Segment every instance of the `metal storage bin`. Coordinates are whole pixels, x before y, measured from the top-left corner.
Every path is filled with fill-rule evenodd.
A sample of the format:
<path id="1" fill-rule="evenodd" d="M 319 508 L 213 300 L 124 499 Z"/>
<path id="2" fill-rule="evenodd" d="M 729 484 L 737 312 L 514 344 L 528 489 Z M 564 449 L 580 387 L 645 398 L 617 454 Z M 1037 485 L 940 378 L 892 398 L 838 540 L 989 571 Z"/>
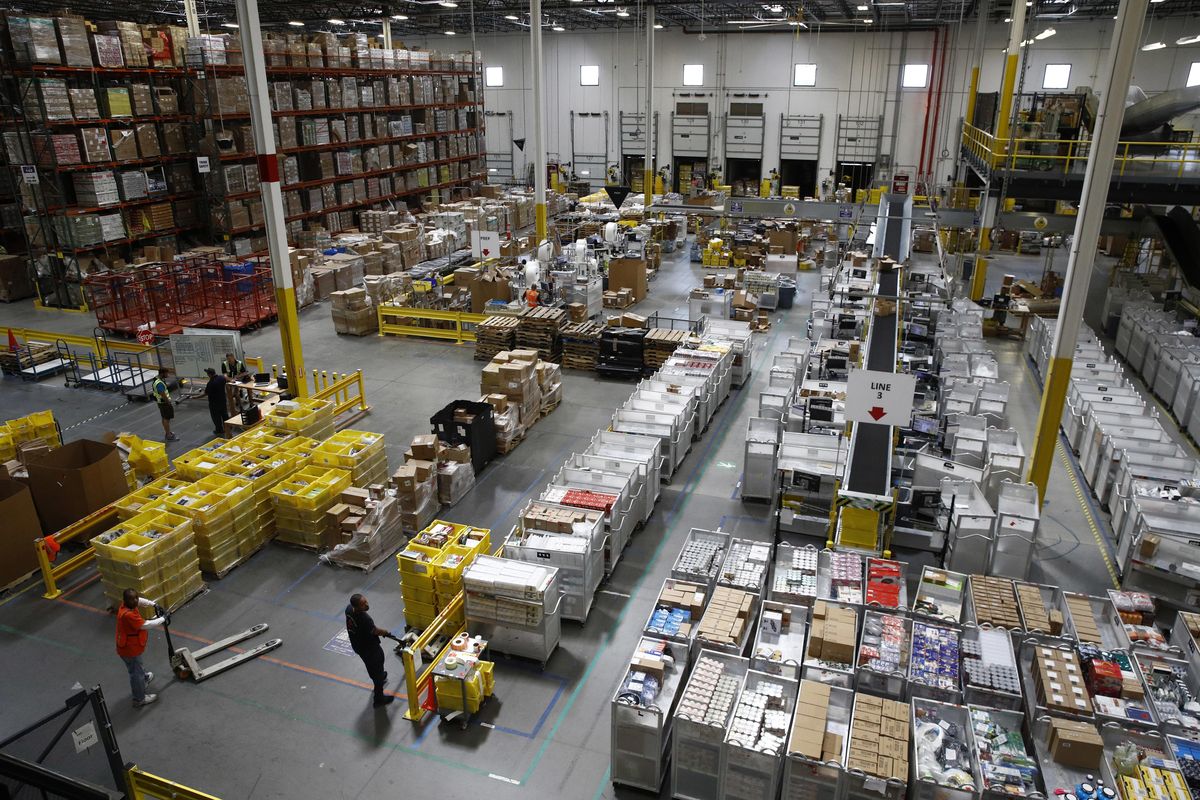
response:
<path id="1" fill-rule="evenodd" d="M 709 598 L 707 589 L 701 584 L 669 578 L 662 585 L 657 599 L 643 628 L 643 635 L 685 645 L 690 649 L 695 637 L 695 628 L 700 619 Z M 681 614 L 677 614 L 674 619 L 665 618 L 661 611 L 670 609 L 683 610 L 681 603 L 673 603 L 668 599 L 663 599 L 673 593 L 685 593 L 690 591 L 693 595 L 698 591 L 702 596 L 697 604 L 695 596 L 687 608 L 687 619 Z"/>
<path id="2" fill-rule="evenodd" d="M 1037 758 L 1035 745 L 1022 712 L 981 707 L 970 703 L 967 708 L 971 719 L 970 736 L 981 781 L 979 788 L 982 800 L 1007 800 L 1014 797 L 1024 797 L 1038 799 L 1047 797 L 1049 793 L 1043 779 L 1041 766 Z M 981 736 L 981 726 L 995 726 L 1002 746 L 1008 748 L 1016 759 L 1029 758 L 1034 773 L 1026 782 L 1029 786 L 1016 786 L 1006 782 L 1006 777 L 1001 777 L 990 786 L 988 765 L 995 764 L 1002 770 L 1008 767 L 1026 772 L 1022 766 L 1015 765 L 1007 758 L 1002 759 L 996 752 L 993 744 Z M 1023 747 L 1017 748 L 1018 741 Z"/>
<path id="3" fill-rule="evenodd" d="M 864 557 L 857 553 L 824 549 L 819 552 L 817 579 L 817 598 L 847 605 L 863 605 L 863 581 Z"/>
<path id="4" fill-rule="evenodd" d="M 819 550 L 810 544 L 798 547 L 783 543 L 776 545 L 776 555 L 767 594 L 768 599 L 775 602 L 810 607 L 816 598 L 817 588 L 817 574 L 819 559 Z"/>
<path id="5" fill-rule="evenodd" d="M 958 625 L 961 622 L 967 575 L 925 565 L 922 570 L 912 611 L 913 617 L 923 617 L 940 622 Z"/>
<path id="6" fill-rule="evenodd" d="M 749 700 L 749 696 L 762 694 L 769 697 L 767 711 L 778 711 L 785 716 L 781 736 L 774 747 L 753 741 L 733 728 L 726 735 L 722 750 L 720 798 L 731 800 L 776 800 L 782 768 L 782 757 L 787 745 L 798 688 L 797 681 L 749 670 L 746 674 L 739 700 L 739 706 Z M 739 710 L 736 706 L 732 726 L 738 725 Z"/>
<path id="7" fill-rule="evenodd" d="M 965 574 L 990 574 L 991 560 L 994 542 L 995 514 L 978 484 L 947 479 L 942 480 L 941 502 L 946 520 L 947 548 L 944 560 L 947 568 Z"/>
<path id="8" fill-rule="evenodd" d="M 911 647 L 912 619 L 902 614 L 886 613 L 869 608 L 864 613 L 856 660 L 857 667 L 855 685 L 856 690 L 896 700 L 907 698 L 907 676 Z"/>
<path id="9" fill-rule="evenodd" d="M 907 680 L 909 697 L 931 699 L 949 703 L 960 702 L 962 698 L 961 675 L 961 649 L 960 632 L 955 628 L 931 623 L 920 620 L 913 621 Z M 934 652 L 939 652 L 942 661 L 935 663 L 927 657 Z"/>
<path id="10" fill-rule="evenodd" d="M 813 653 L 813 629 L 811 619 L 809 642 L 806 647 L 805 658 L 802 664 L 802 679 L 811 680 L 837 687 L 850 689 L 854 687 L 857 660 L 857 646 L 862 623 L 863 610 L 856 606 L 828 601 L 819 601 L 831 606 L 846 609 L 854 614 L 855 626 L 853 652 L 848 663 L 838 664 L 822 660 L 819 655 Z"/>
<path id="11" fill-rule="evenodd" d="M 710 591 L 715 586 L 729 546 L 730 535 L 722 532 L 691 528 L 671 571 L 671 577 L 700 584 Z"/>
<path id="12" fill-rule="evenodd" d="M 1200 696 L 1200 678 L 1189 662 L 1165 653 L 1135 650 L 1132 655 L 1136 661 L 1150 698 L 1154 700 L 1154 707 L 1163 732 L 1184 735 L 1194 738 L 1200 735 L 1200 713 L 1190 712 L 1178 701 Z"/>
<path id="13" fill-rule="evenodd" d="M 1049 794 L 1060 788 L 1068 791 L 1091 778 L 1103 780 L 1107 787 L 1118 787 L 1113 768 L 1113 757 L 1116 747 L 1124 742 L 1163 752 L 1169 752 L 1169 745 L 1160 734 L 1127 728 L 1111 723 L 1099 726 L 1099 734 L 1104 744 L 1104 755 L 1099 769 L 1088 768 L 1084 769 L 1065 765 L 1054 760 L 1050 750 L 1051 717 L 1043 716 L 1031 721 L 1030 725 L 1035 752 L 1042 770 L 1042 778 Z"/>
<path id="14" fill-rule="evenodd" d="M 683 693 L 677 701 L 671 736 L 671 797 L 683 800 L 718 800 L 724 742 L 744 678 L 749 669 L 749 662 L 746 658 L 702 650 Z"/>
<path id="15" fill-rule="evenodd" d="M 765 592 L 768 575 L 771 564 L 771 543 L 731 537 L 716 585 L 739 589 L 757 594 L 762 596 Z"/>
<path id="16" fill-rule="evenodd" d="M 836 485 L 843 475 L 849 456 L 847 440 L 843 436 L 832 437 L 823 435 L 785 432 L 782 436 L 779 453 L 780 495 L 779 528 L 784 531 L 827 539 L 831 508 L 834 501 Z"/>
<path id="17" fill-rule="evenodd" d="M 680 688 L 688 663 L 688 646 L 643 636 L 634 649 L 631 663 L 618 685 L 612 700 L 611 715 L 611 782 L 658 793 L 666 776 L 671 724 Z M 651 667 L 664 665 L 658 691 L 652 694 L 645 681 L 638 681 L 636 673 L 652 676 L 637 660 L 644 658 Z"/>
<path id="18" fill-rule="evenodd" d="M 778 478 L 777 468 L 780 426 L 776 419 L 749 418 L 744 453 L 744 463 L 741 492 L 743 499 L 773 500 Z"/>
<path id="19" fill-rule="evenodd" d="M 703 333 L 706 339 L 717 339 L 727 341 L 734 352 L 732 380 L 733 385 L 741 387 L 752 372 L 753 334 L 745 323 L 731 321 L 727 314 L 725 319 L 710 317 L 704 327 Z"/>
<path id="20" fill-rule="evenodd" d="M 849 747 L 849 731 L 855 693 L 849 690 L 831 686 L 825 732 L 841 735 L 842 747 L 839 760 L 821 762 L 794 751 L 789 747 L 784 759 L 781 800 L 838 800 Z"/>
<path id="21" fill-rule="evenodd" d="M 623 433 L 609 430 L 599 430 L 592 439 L 588 452 L 601 456 L 623 458 L 645 462 L 648 478 L 649 502 L 652 509 L 662 493 L 660 483 L 664 478 L 660 470 L 665 457 L 661 454 L 660 443 L 657 437 Z"/>
<path id="22" fill-rule="evenodd" d="M 702 379 L 684 376 L 675 380 L 665 380 L 656 375 L 639 383 L 637 387 L 638 391 L 652 392 L 660 394 L 668 394 L 683 398 L 691 404 L 697 414 L 696 433 L 701 433 L 706 429 L 710 418 L 709 410 L 703 401 L 705 396 L 704 388 Z"/>
<path id="23" fill-rule="evenodd" d="M 1016 483 L 1006 480 L 1000 484 L 997 498 L 993 548 L 991 557 L 989 574 L 1025 580 L 1036 553 L 1040 513 L 1036 484 Z"/>
<path id="24" fill-rule="evenodd" d="M 913 721 L 911 766 L 915 779 L 911 785 L 910 800 L 977 800 L 981 795 L 982 782 L 978 761 L 970 734 L 972 726 L 968 710 L 965 706 L 917 697 L 912 700 Z M 955 771 L 968 774 L 971 781 L 956 782 L 951 779 Z M 934 772 L 939 765 L 946 773 Z M 966 764 L 961 763 L 962 756 L 968 760 Z M 938 758 L 946 758 L 944 762 L 938 764 Z M 941 731 L 941 736 L 935 736 L 936 731 Z"/>
<path id="25" fill-rule="evenodd" d="M 1028 720 L 1032 723 L 1042 717 L 1050 716 L 1095 722 L 1095 714 L 1081 709 L 1071 712 L 1061 709 L 1049 710 L 1038 698 L 1032 663 L 1040 648 L 1047 648 L 1065 653 L 1075 654 L 1074 643 L 1062 640 L 1056 641 L 1041 641 L 1035 638 L 1027 638 L 1020 641 L 1017 650 L 1017 661 L 1020 672 L 1025 700 L 1025 713 Z M 1082 681 L 1082 670 L 1079 677 Z"/>
<path id="26" fill-rule="evenodd" d="M 1176 447 L 1171 454 L 1123 450 L 1117 460 L 1117 467 L 1112 480 L 1105 488 L 1112 490 L 1104 494 L 1097 488 L 1097 496 L 1106 501 L 1109 512 L 1114 516 L 1112 529 L 1118 530 L 1120 526 L 1116 518 L 1122 499 L 1130 498 L 1133 481 L 1154 480 L 1177 485 L 1185 481 L 1200 482 L 1200 461 L 1185 452 L 1182 447 Z"/>
<path id="27" fill-rule="evenodd" d="M 610 575 L 618 562 L 638 520 L 634 507 L 639 500 L 634 490 L 635 476 L 592 471 L 564 466 L 559 471 L 549 486 L 542 492 L 541 499 L 571 507 L 568 494 L 571 490 L 583 490 L 614 497 L 611 507 L 602 513 L 607 535 L 605 546 L 605 573 Z"/>
<path id="28" fill-rule="evenodd" d="M 682 448 L 685 453 L 690 447 L 690 442 L 697 438 L 700 432 L 696 427 L 696 414 L 693 400 L 672 395 L 664 395 L 660 397 L 654 397 L 654 393 L 640 390 L 634 392 L 622 407 L 624 410 L 663 414 L 673 416 L 675 428 L 679 433 Z"/>
<path id="29" fill-rule="evenodd" d="M 487 639 L 490 650 L 537 661 L 544 666 L 560 641 L 562 598 L 559 570 L 551 566 L 535 565 L 544 574 L 535 576 L 523 587 L 498 588 L 489 576 L 505 559 L 480 555 L 464 572 L 465 612 L 468 630 Z"/>
<path id="30" fill-rule="evenodd" d="M 1200 596 L 1200 572 L 1194 565 L 1197 561 L 1197 532 L 1200 528 L 1200 505 L 1193 501 L 1174 501 L 1139 497 L 1135 495 L 1122 503 L 1129 505 L 1122 517 L 1118 541 L 1118 557 L 1123 577 L 1122 588 L 1150 592 L 1173 607 L 1193 608 Z"/>
<path id="31" fill-rule="evenodd" d="M 661 472 L 670 480 L 690 447 L 690 439 L 684 439 L 677 427 L 677 419 L 675 415 L 667 413 L 658 413 L 624 409 L 618 409 L 613 416 L 612 429 L 619 432 L 657 437 L 661 443 L 661 450 L 665 457 Z"/>
<path id="32" fill-rule="evenodd" d="M 577 531 L 573 534 L 561 534 L 556 531 L 526 530 L 522 524 L 515 526 L 503 545 L 502 554 L 508 558 L 557 567 L 560 572 L 560 580 L 563 596 L 562 617 L 583 622 L 589 613 L 595 593 L 603 576 L 604 553 L 606 538 L 602 516 L 597 518 L 587 531 Z M 555 503 L 538 502 L 555 508 Z M 562 506 L 556 506 L 564 510 L 578 510 Z"/>
<path id="33" fill-rule="evenodd" d="M 1093 487 L 1094 492 L 1108 507 L 1115 517 L 1120 503 L 1118 488 L 1133 477 L 1130 473 L 1136 473 L 1139 467 L 1147 470 L 1158 464 L 1167 465 L 1175 458 L 1193 458 L 1184 448 L 1172 441 L 1160 441 L 1156 442 L 1138 442 L 1130 447 L 1122 447 L 1116 450 L 1115 468 L 1107 473 L 1102 473 L 1098 482 Z M 1153 473 L 1147 472 L 1146 477 L 1152 477 Z M 1118 528 L 1114 521 L 1114 531 Z"/>
<path id="34" fill-rule="evenodd" d="M 808 608 L 769 601 L 765 601 L 762 605 L 756 636 L 751 651 L 751 668 L 762 673 L 778 675 L 791 680 L 800 681 L 801 665 L 804 658 L 808 631 Z"/>
<path id="35" fill-rule="evenodd" d="M 629 511 L 635 520 L 634 529 L 648 519 L 653 510 L 652 490 L 648 478 L 647 462 L 611 456 L 600 456 L 589 453 L 576 453 L 569 458 L 564 466 L 576 469 L 630 477 L 633 490 L 633 502 Z"/>
<path id="36" fill-rule="evenodd" d="M 1010 632 L 1000 628 L 984 628 L 974 625 L 964 625 L 960 645 L 963 657 L 962 682 L 964 703 L 1023 712 L 1023 699 L 1020 675 Z M 974 668 L 970 659 L 975 659 Z"/>
<path id="37" fill-rule="evenodd" d="M 909 606 L 908 588 L 909 572 L 909 563 L 869 556 L 866 561 L 866 577 L 863 600 L 865 606 L 869 608 L 907 613 Z M 886 574 L 893 571 L 893 565 L 898 568 L 898 575 L 894 576 L 897 594 L 894 602 L 879 599 L 879 593 L 873 589 L 877 581 L 881 585 L 886 582 L 891 583 L 892 577 Z"/>

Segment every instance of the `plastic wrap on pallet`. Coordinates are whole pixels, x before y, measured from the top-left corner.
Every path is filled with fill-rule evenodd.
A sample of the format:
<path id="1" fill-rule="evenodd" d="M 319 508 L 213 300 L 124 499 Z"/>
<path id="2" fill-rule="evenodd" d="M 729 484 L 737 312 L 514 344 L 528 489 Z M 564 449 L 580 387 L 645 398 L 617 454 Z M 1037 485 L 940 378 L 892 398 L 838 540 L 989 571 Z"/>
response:
<path id="1" fill-rule="evenodd" d="M 388 558 L 404 544 L 405 535 L 399 504 L 395 498 L 387 497 L 376 504 L 368 513 L 354 531 L 349 533 L 349 540 L 336 545 L 329 551 L 318 557 L 322 562 L 334 565 L 355 567 L 369 571 Z"/>
<path id="2" fill-rule="evenodd" d="M 438 465 L 437 474 L 438 498 L 442 505 L 454 505 L 475 485 L 475 473 L 471 462 L 443 462 Z"/>

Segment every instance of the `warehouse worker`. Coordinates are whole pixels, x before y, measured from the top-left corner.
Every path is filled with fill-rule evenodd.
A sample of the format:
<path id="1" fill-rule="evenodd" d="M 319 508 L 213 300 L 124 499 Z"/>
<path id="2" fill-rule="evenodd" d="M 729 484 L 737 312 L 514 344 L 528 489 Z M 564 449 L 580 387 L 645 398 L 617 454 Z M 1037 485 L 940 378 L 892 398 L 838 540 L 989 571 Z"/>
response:
<path id="1" fill-rule="evenodd" d="M 221 366 L 222 375 L 228 379 L 232 380 L 240 378 L 249 374 L 244 361 L 237 358 L 233 352 L 227 352 Z"/>
<path id="2" fill-rule="evenodd" d="M 218 375 L 214 369 L 210 367 L 205 369 L 208 379 L 205 389 L 210 415 L 214 425 L 214 436 L 224 436 L 224 422 L 228 418 L 227 397 L 226 393 L 227 381 L 225 375 Z"/>
<path id="3" fill-rule="evenodd" d="M 169 374 L 168 368 L 160 367 L 158 376 L 153 382 L 151 388 L 152 395 L 157 405 L 161 418 L 165 441 L 177 441 L 178 437 L 171 432 L 171 421 L 174 417 L 174 405 L 166 381 Z"/>
<path id="4" fill-rule="evenodd" d="M 536 284 L 530 286 L 525 293 L 525 299 L 529 308 L 536 308 L 539 304 L 540 293 Z"/>
<path id="5" fill-rule="evenodd" d="M 134 707 L 141 707 L 157 701 L 157 694 L 146 693 L 146 686 L 153 680 L 154 674 L 144 669 L 141 658 L 146 646 L 148 628 L 161 626 L 165 621 L 164 617 L 157 616 L 149 620 L 144 620 L 138 607 L 154 608 L 155 604 L 151 599 L 140 597 L 136 589 L 128 588 L 123 592 L 123 603 L 118 610 L 116 632 L 116 650 L 127 666 Z"/>
<path id="6" fill-rule="evenodd" d="M 345 609 L 346 624 L 349 641 L 355 653 L 361 658 L 374 685 L 374 697 L 373 706 L 377 708 L 391 704 L 394 700 L 393 695 L 385 695 L 384 688 L 387 678 L 383 651 L 380 641 L 381 636 L 392 636 L 389 632 L 376 626 L 369 613 L 369 603 L 361 593 L 356 593 L 351 596 L 349 605 Z"/>

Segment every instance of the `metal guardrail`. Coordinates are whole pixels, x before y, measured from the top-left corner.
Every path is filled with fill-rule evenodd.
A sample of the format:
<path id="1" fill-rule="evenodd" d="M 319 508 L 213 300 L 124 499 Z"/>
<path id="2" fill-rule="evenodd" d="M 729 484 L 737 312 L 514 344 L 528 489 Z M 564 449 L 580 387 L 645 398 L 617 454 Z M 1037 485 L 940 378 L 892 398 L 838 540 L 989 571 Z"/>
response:
<path id="1" fill-rule="evenodd" d="M 118 350 L 121 357 L 151 353 L 156 349 L 156 345 L 145 345 L 130 341 L 107 341 L 107 346 L 96 338 L 87 336 L 20 327 L 5 327 L 0 332 L 11 331 L 21 344 L 31 341 L 51 343 L 62 342 L 72 349 L 90 352 L 95 360 L 102 366 L 106 366 L 117 358 L 110 350 Z M 244 360 L 248 367 L 252 367 L 259 372 L 263 371 L 263 361 L 262 357 L 245 356 Z M 158 363 L 147 363 L 143 364 L 139 361 L 136 365 L 148 369 L 157 369 Z"/>
<path id="2" fill-rule="evenodd" d="M 475 327 L 486 319 L 486 315 L 464 312 L 417 308 L 384 303 L 379 305 L 377 311 L 379 330 L 381 335 L 411 336 L 449 340 L 458 344 L 476 342 Z"/>
<path id="3" fill-rule="evenodd" d="M 146 772 L 130 764 L 127 774 L 130 800 L 161 800 L 166 797 L 175 800 L 220 800 L 220 798 Z"/>
<path id="4" fill-rule="evenodd" d="M 1091 140 L 1015 138 L 1010 151 L 1008 142 L 998 141 L 993 134 L 970 125 L 963 125 L 962 148 L 982 166 L 991 169 L 1054 171 L 1065 173 L 1081 172 L 1090 156 Z M 1118 141 L 1115 175 L 1123 177 L 1127 174 L 1184 176 L 1186 172 L 1195 171 L 1200 178 L 1200 143 Z"/>
<path id="5" fill-rule="evenodd" d="M 422 700 L 422 692 L 433 694 L 433 671 L 454 638 L 465 629 L 464 615 L 465 601 L 463 592 L 459 592 L 415 641 L 401 650 L 405 678 L 408 709 L 404 713 L 404 718 L 414 722 L 420 722 L 430 710 Z M 432 660 L 426 662 L 422 659 L 418 668 L 418 658 L 438 636 L 444 636 L 446 643 Z"/>

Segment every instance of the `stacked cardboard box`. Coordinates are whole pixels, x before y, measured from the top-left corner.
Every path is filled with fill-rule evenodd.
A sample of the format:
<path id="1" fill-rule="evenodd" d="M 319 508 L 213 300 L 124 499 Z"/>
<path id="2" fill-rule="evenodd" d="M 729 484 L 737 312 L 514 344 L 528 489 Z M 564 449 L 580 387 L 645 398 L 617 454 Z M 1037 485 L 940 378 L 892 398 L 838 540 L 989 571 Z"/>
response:
<path id="1" fill-rule="evenodd" d="M 1050 724 L 1049 752 L 1055 762 L 1082 770 L 1093 771 L 1100 767 L 1103 757 L 1104 745 L 1103 740 L 1094 725 L 1085 722 L 1051 717 Z"/>
<path id="2" fill-rule="evenodd" d="M 1038 646 L 1035 651 L 1032 666 L 1032 672 L 1038 704 L 1053 712 L 1090 716 L 1094 710 L 1087 690 L 1084 673 L 1074 651 L 1042 646 Z"/>
<path id="3" fill-rule="evenodd" d="M 856 697 L 851 728 L 850 752 L 845 766 L 852 770 L 861 770 L 869 775 L 881 778 L 892 778 L 904 782 L 908 782 L 909 772 L 908 762 L 911 719 L 911 710 L 908 704 L 859 693 Z"/>
<path id="4" fill-rule="evenodd" d="M 453 506 L 475 485 L 475 474 L 470 449 L 465 445 L 460 444 L 452 447 L 441 446 L 438 453 L 437 468 L 438 500 L 442 505 Z"/>
<path id="5" fill-rule="evenodd" d="M 1029 631 L 1036 631 L 1058 635 L 1062 631 L 1063 620 L 1060 612 L 1047 609 L 1040 588 L 1034 585 L 1017 582 L 1015 586 L 1021 616 L 1024 622 L 1025 629 Z"/>
<path id="6" fill-rule="evenodd" d="M 800 684 L 798 700 L 795 711 L 788 754 L 798 754 L 810 760 L 825 762 L 842 762 L 843 736 L 839 733 L 827 731 L 830 699 L 830 685 L 804 679 Z"/>
<path id="7" fill-rule="evenodd" d="M 1065 599 L 1076 637 L 1079 641 L 1099 645 L 1103 643 L 1095 617 L 1092 610 L 1092 599 L 1085 595 L 1070 593 L 1064 593 Z"/>
<path id="8" fill-rule="evenodd" d="M 362 336 L 378 332 L 378 319 L 375 307 L 371 303 L 364 288 L 354 288 L 330 293 L 331 313 L 336 333 Z"/>
<path id="9" fill-rule="evenodd" d="M 714 591 L 696 632 L 697 639 L 719 648 L 738 647 L 742 642 L 755 610 L 757 595 L 732 588 L 717 586 Z"/>
<path id="10" fill-rule="evenodd" d="M 653 635 L 679 639 L 690 639 L 693 626 L 703 614 L 707 597 L 706 588 L 702 585 L 668 578 L 661 590 L 650 619 L 645 628 L 645 632 Z"/>
<path id="11" fill-rule="evenodd" d="M 833 605 L 821 600 L 814 602 L 808 649 L 808 657 L 848 668 L 853 664 L 857 632 L 857 616 L 854 609 Z"/>
<path id="12" fill-rule="evenodd" d="M 492 404 L 495 410 L 494 423 L 497 434 L 497 449 L 504 453 L 508 452 L 522 440 L 526 432 L 541 416 L 542 393 L 537 377 L 538 356 L 536 352 L 521 350 L 499 352 L 482 370 L 481 387 L 484 401 Z"/>
<path id="13" fill-rule="evenodd" d="M 540 411 L 541 416 L 546 416 L 557 408 L 562 398 L 561 367 L 556 363 L 544 361 L 539 361 L 536 366 L 535 372 L 541 396 Z"/>
<path id="14" fill-rule="evenodd" d="M 390 481 L 395 490 L 396 498 L 400 505 L 402 526 L 406 533 L 415 533 L 425 528 L 436 515 L 440 507 L 438 499 L 436 461 L 412 458 L 393 472 Z"/>
<path id="15" fill-rule="evenodd" d="M 398 502 L 394 497 L 387 496 L 381 484 L 373 484 L 365 490 L 353 488 L 342 493 L 339 501 L 326 512 L 329 541 L 333 549 L 322 558 L 337 565 L 354 567 L 368 571 L 372 570 L 398 550 L 405 543 Z"/>
<path id="16" fill-rule="evenodd" d="M 586 525 L 585 530 L 590 530 L 599 515 L 598 512 L 547 504 L 537 501 L 532 501 L 521 514 L 522 527 L 526 530 L 566 534 L 575 534 L 575 525 L 582 523 Z"/>
<path id="17" fill-rule="evenodd" d="M 970 579 L 970 591 L 976 622 L 1012 630 L 1021 629 L 1021 622 L 1012 581 L 1007 578 L 972 575 Z"/>

